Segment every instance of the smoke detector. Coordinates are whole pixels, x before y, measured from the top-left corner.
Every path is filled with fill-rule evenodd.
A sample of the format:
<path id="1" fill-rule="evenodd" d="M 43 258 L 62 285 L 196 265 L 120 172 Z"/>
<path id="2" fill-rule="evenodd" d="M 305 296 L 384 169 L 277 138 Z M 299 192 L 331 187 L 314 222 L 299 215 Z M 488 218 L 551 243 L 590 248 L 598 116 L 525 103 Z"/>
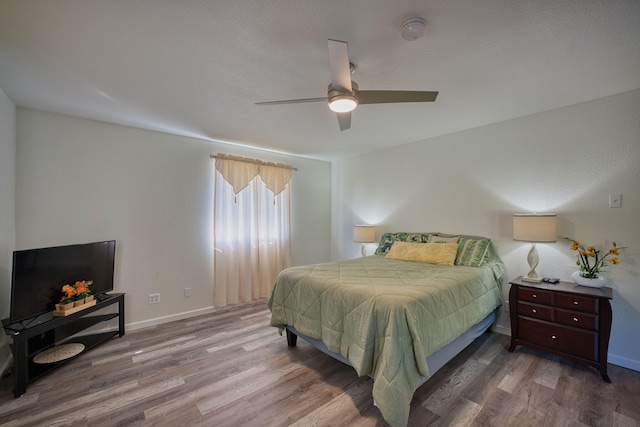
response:
<path id="1" fill-rule="evenodd" d="M 401 33 L 402 38 L 407 41 L 412 41 L 422 37 L 424 34 L 426 26 L 426 22 L 423 18 L 417 17 L 416 18 L 412 18 L 404 22 L 402 26 Z"/>

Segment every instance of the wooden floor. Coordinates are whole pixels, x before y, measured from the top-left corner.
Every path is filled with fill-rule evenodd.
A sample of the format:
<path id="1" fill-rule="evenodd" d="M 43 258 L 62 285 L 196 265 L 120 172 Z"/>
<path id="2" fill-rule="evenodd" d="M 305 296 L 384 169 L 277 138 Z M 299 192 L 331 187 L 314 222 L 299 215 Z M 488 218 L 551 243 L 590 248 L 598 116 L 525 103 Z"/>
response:
<path id="1" fill-rule="evenodd" d="M 0 384 L 0 425 L 7 426 L 382 426 L 387 425 L 373 405 L 371 394 L 372 379 L 357 377 L 353 369 L 321 353 L 301 339 L 293 350 L 287 347 L 286 339 L 268 326 L 269 314 L 264 301 L 211 314 L 128 333 L 83 354 L 28 386 L 26 395 L 13 399 L 11 376 L 4 378 Z M 437 373 L 415 393 L 412 403 L 409 426 L 640 426 L 640 373 L 612 365 L 608 369 L 613 384 L 604 383 L 594 369 L 520 347 L 513 353 L 507 352 L 508 336 L 487 332 Z"/>

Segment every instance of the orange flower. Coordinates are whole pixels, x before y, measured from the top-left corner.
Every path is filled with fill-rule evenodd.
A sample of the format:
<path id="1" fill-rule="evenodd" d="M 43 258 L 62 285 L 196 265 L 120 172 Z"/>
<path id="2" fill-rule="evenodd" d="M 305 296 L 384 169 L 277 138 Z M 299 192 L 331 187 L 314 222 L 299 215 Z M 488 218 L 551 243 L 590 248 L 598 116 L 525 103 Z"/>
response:
<path id="1" fill-rule="evenodd" d="M 577 241 L 573 241 L 572 243 L 571 250 L 573 251 L 577 250 L 580 246 L 580 243 Z"/>
<path id="2" fill-rule="evenodd" d="M 82 282 L 76 282 L 75 287 L 77 294 L 80 294 L 89 292 L 89 290 L 84 281 Z"/>
<path id="3" fill-rule="evenodd" d="M 62 291 L 64 294 L 60 300 L 61 302 L 67 300 L 72 299 L 77 293 L 76 294 L 76 289 L 72 286 L 67 284 L 63 286 Z"/>
<path id="4" fill-rule="evenodd" d="M 609 260 L 609 263 L 615 265 L 619 264 L 619 260 L 617 258 L 613 258 Z"/>
<path id="5" fill-rule="evenodd" d="M 609 251 L 610 254 L 618 256 L 619 255 L 619 251 L 618 249 L 614 247 L 614 248 Z"/>
<path id="6" fill-rule="evenodd" d="M 68 297 L 73 296 L 77 293 L 75 288 L 68 284 L 63 286 L 62 291 L 67 294 Z"/>
<path id="7" fill-rule="evenodd" d="M 71 302 L 85 297 L 91 293 L 90 287 L 93 283 L 93 281 L 76 281 L 74 285 L 65 284 L 62 288 L 63 295 L 60 301 L 63 302 Z"/>

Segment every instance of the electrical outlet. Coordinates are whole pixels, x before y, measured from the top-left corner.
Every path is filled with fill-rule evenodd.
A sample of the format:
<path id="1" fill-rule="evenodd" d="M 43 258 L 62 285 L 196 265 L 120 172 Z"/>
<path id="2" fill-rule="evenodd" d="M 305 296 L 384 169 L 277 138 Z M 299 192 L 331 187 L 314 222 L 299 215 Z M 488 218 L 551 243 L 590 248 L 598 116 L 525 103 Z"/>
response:
<path id="1" fill-rule="evenodd" d="M 156 293 L 152 294 L 149 294 L 148 296 L 149 300 L 149 304 L 159 304 L 160 302 L 160 293 Z"/>
<path id="2" fill-rule="evenodd" d="M 191 297 L 192 295 L 192 289 L 191 287 L 188 287 L 184 288 L 184 297 L 187 298 Z"/>

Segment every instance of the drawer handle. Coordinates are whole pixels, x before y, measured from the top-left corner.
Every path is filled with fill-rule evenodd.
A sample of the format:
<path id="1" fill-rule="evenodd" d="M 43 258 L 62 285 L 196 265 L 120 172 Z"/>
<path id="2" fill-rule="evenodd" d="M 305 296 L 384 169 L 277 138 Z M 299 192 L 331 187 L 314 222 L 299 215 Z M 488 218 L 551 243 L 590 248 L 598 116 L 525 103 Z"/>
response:
<path id="1" fill-rule="evenodd" d="M 537 313 L 537 310 L 536 309 L 532 309 L 533 314 L 534 313 Z"/>
<path id="2" fill-rule="evenodd" d="M 579 320 L 578 318 L 574 317 L 573 316 L 573 320 L 576 322 L 580 321 Z"/>
<path id="3" fill-rule="evenodd" d="M 552 339 L 556 339 L 556 336 L 554 335 L 551 336 Z"/>
<path id="4" fill-rule="evenodd" d="M 537 295 L 535 294 L 532 295 L 533 298 L 537 298 Z"/>
<path id="5" fill-rule="evenodd" d="M 574 305 L 578 305 L 580 303 L 578 301 L 574 301 L 573 303 Z"/>

